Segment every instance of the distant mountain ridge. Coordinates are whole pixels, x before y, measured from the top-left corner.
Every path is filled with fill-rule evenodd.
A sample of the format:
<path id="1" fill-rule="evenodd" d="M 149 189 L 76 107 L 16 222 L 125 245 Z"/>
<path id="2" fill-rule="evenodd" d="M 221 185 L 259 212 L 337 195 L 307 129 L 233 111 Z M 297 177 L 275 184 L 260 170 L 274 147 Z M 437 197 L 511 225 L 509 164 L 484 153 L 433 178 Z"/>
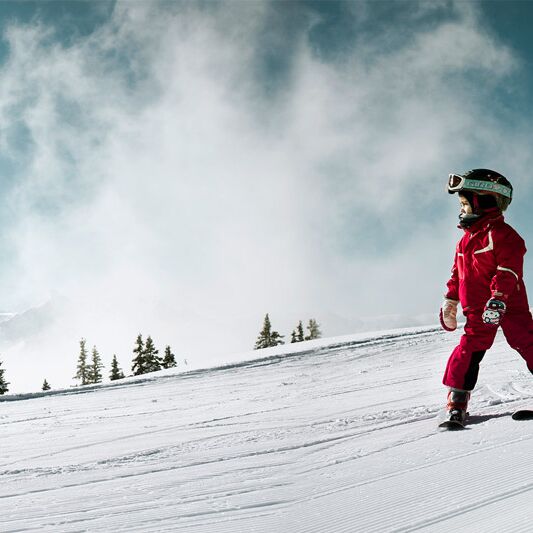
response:
<path id="1" fill-rule="evenodd" d="M 42 332 L 55 321 L 60 311 L 60 306 L 55 301 L 49 301 L 41 305 L 34 307 L 20 313 L 6 313 L 0 314 L 0 343 L 4 344 L 8 344 L 26 340 L 28 337 L 32 337 Z M 6 317 L 2 320 L 2 316 Z"/>

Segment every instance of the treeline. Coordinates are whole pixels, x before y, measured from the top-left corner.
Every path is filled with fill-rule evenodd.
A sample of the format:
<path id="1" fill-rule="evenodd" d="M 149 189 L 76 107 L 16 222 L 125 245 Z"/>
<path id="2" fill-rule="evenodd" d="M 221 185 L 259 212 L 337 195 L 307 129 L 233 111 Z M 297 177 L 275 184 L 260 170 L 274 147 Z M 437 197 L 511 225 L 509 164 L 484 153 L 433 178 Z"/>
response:
<path id="1" fill-rule="evenodd" d="M 268 312 L 264 319 L 262 330 L 260 332 L 254 347 L 255 350 L 281 345 L 285 344 L 284 340 L 284 335 L 282 335 L 277 331 L 273 330 Z M 322 334 L 319 325 L 315 319 L 310 319 L 306 328 L 308 333 L 305 334 L 302 321 L 299 321 L 298 325 L 291 333 L 291 343 L 301 342 L 320 338 Z"/>
<path id="2" fill-rule="evenodd" d="M 167 345 L 163 357 L 159 357 L 159 351 L 155 347 L 152 339 L 149 335 L 144 343 L 140 333 L 136 340 L 136 344 L 133 350 L 135 356 L 133 360 L 132 369 L 133 375 L 140 375 L 165 369 L 172 368 L 177 366 L 175 355 L 171 352 L 171 347 Z"/>
<path id="3" fill-rule="evenodd" d="M 177 364 L 174 353 L 169 345 L 166 346 L 163 357 L 159 355 L 159 351 L 155 346 L 153 339 L 149 335 L 144 342 L 141 333 L 137 337 L 133 351 L 134 356 L 132 362 L 131 373 L 136 376 L 165 369 L 176 367 Z M 80 341 L 80 352 L 78 358 L 77 371 L 74 379 L 79 380 L 81 385 L 94 384 L 101 383 L 103 378 L 102 373 L 104 366 L 102 362 L 96 346 L 93 347 L 90 360 L 86 345 L 86 340 L 82 338 Z M 111 363 L 109 378 L 112 381 L 122 379 L 126 376 L 123 371 L 119 366 L 116 354 L 114 354 Z"/>
<path id="4" fill-rule="evenodd" d="M 170 346 L 166 346 L 163 355 L 159 355 L 159 351 L 155 346 L 153 339 L 149 335 L 144 342 L 142 335 L 139 334 L 134 344 L 131 371 L 132 375 L 136 376 L 164 369 L 172 368 L 177 366 L 175 356 Z M 74 378 L 82 385 L 102 383 L 104 366 L 99 352 L 95 344 L 89 355 L 86 338 L 82 338 L 79 343 L 80 349 L 78 357 L 76 373 Z M 254 347 L 255 350 L 285 344 L 284 340 L 285 336 L 274 330 L 273 331 L 268 312 L 264 319 L 263 325 Z M 301 320 L 291 334 L 291 344 L 320 338 L 322 334 L 319 325 L 315 319 L 309 319 L 305 331 Z M 113 381 L 122 379 L 126 376 L 119 366 L 116 354 L 114 354 L 110 365 L 109 379 Z M 1 368 L 2 363 L 0 360 L 0 396 L 8 392 L 9 383 L 4 377 L 5 369 Z M 44 392 L 52 388 L 46 378 L 41 387 Z"/>
<path id="5" fill-rule="evenodd" d="M 144 342 L 140 333 L 136 340 L 133 352 L 134 356 L 132 362 L 132 375 L 139 375 L 164 369 L 173 368 L 177 366 L 175 355 L 168 344 L 165 349 L 163 356 L 159 356 L 159 351 L 155 346 L 153 339 L 149 335 Z M 80 385 L 96 384 L 103 382 L 103 375 L 104 365 L 97 347 L 93 346 L 90 355 L 87 346 L 87 340 L 83 337 L 79 343 L 80 347 L 74 379 L 78 381 Z M 110 366 L 109 380 L 113 381 L 123 379 L 125 375 L 118 362 L 116 354 L 114 354 Z M 9 384 L 4 377 L 5 371 L 0 360 L 0 396 L 9 391 Z M 51 390 L 51 385 L 45 378 L 40 390 L 46 391 Z M 184 365 L 188 360 L 184 359 Z"/>

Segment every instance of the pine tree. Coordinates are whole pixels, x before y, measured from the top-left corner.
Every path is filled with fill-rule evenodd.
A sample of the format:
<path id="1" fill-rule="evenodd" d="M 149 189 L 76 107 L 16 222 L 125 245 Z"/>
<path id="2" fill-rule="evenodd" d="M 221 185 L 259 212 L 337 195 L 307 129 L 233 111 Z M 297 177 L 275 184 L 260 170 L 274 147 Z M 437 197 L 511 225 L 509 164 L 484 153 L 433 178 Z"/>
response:
<path id="1" fill-rule="evenodd" d="M 0 395 L 2 395 L 8 392 L 8 388 L 9 382 L 6 382 L 4 377 L 5 369 L 0 368 Z M 2 362 L 0 362 L 0 367 L 2 364 Z"/>
<path id="2" fill-rule="evenodd" d="M 86 347 L 86 341 L 83 337 L 80 341 L 80 353 L 78 359 L 77 373 L 74 378 L 80 380 L 81 385 L 86 385 L 88 382 L 87 352 Z"/>
<path id="3" fill-rule="evenodd" d="M 125 377 L 123 371 L 119 368 L 117 358 L 115 353 L 113 357 L 111 365 L 111 369 L 110 378 L 111 381 L 122 379 Z"/>
<path id="4" fill-rule="evenodd" d="M 260 333 L 256 342 L 254 349 L 261 349 L 266 348 L 270 346 L 271 334 L 271 325 L 268 313 L 267 313 L 264 319 L 263 328 Z"/>
<path id="5" fill-rule="evenodd" d="M 291 343 L 302 342 L 305 340 L 304 331 L 302 323 L 302 321 L 299 321 L 299 323 L 296 329 L 292 331 L 291 338 Z"/>
<path id="6" fill-rule="evenodd" d="M 146 368 L 146 372 L 152 372 L 156 371 L 161 370 L 161 359 L 158 355 L 159 351 L 156 349 L 151 336 L 148 336 L 146 340 L 144 351 L 144 357 Z"/>
<path id="7" fill-rule="evenodd" d="M 51 387 L 49 383 L 48 383 L 46 379 L 45 379 L 42 385 L 42 391 L 47 391 L 51 389 Z"/>
<path id="8" fill-rule="evenodd" d="M 136 340 L 136 345 L 133 351 L 136 355 L 133 360 L 132 371 L 134 375 L 141 375 L 147 373 L 144 352 L 144 343 L 142 339 L 142 335 L 139 334 Z"/>
<path id="9" fill-rule="evenodd" d="M 162 367 L 165 369 L 176 367 L 177 365 L 175 358 L 175 356 L 171 351 L 171 347 L 167 345 L 165 349 L 165 354 L 162 363 Z"/>
<path id="10" fill-rule="evenodd" d="M 319 324 L 317 323 L 315 319 L 310 319 L 307 328 L 309 332 L 309 335 L 305 337 L 305 340 L 311 340 L 320 338 L 322 334 L 319 328 Z"/>
<path id="11" fill-rule="evenodd" d="M 303 326 L 301 321 L 299 321 L 299 324 L 297 328 L 297 342 L 303 342 L 305 339 L 304 331 Z"/>
<path id="12" fill-rule="evenodd" d="M 260 333 L 255 345 L 254 349 L 260 349 L 279 345 L 280 344 L 284 344 L 283 340 L 283 336 L 276 331 L 272 331 L 271 323 L 269 317 L 268 313 L 267 313 L 264 320 L 263 328 Z"/>
<path id="13" fill-rule="evenodd" d="M 102 382 L 102 375 L 101 371 L 104 365 L 103 365 L 98 351 L 97 350 L 96 346 L 93 346 L 91 364 L 88 368 L 88 374 L 87 379 L 88 383 L 94 384 Z"/>

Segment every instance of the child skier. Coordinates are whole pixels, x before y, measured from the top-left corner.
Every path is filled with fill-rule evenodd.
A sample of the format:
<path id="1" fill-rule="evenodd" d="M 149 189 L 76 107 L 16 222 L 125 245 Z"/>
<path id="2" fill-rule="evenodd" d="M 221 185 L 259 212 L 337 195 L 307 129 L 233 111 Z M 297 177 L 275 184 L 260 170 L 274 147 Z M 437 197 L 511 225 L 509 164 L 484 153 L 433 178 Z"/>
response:
<path id="1" fill-rule="evenodd" d="M 440 312 L 440 320 L 444 329 L 451 332 L 457 328 L 457 307 L 460 302 L 466 321 L 463 336 L 449 358 L 443 380 L 444 385 L 448 387 L 447 418 L 451 423 L 463 424 L 466 418 L 467 406 L 470 395 L 476 384 L 481 360 L 493 343 L 498 327 L 501 326 L 507 341 L 524 359 L 529 370 L 533 373 L 533 323 L 523 279 L 523 261 L 526 250 L 524 241 L 513 228 L 504 222 L 503 213 L 511 202 L 513 189 L 509 181 L 499 173 L 486 169 L 475 169 L 461 175 L 449 174 L 448 189 L 449 194 L 458 193 L 461 206 L 459 227 L 464 229 L 465 233 L 457 245 L 451 277 L 447 284 L 448 289 Z"/>

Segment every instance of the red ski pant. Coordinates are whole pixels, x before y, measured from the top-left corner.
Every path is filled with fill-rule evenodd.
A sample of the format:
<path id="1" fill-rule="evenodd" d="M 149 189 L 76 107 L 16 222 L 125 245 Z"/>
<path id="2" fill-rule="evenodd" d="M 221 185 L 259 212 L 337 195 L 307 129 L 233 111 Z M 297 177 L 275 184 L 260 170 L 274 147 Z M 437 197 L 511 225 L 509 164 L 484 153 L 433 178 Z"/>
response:
<path id="1" fill-rule="evenodd" d="M 470 391 L 474 389 L 478 376 L 480 363 L 487 350 L 492 346 L 497 331 L 496 327 L 484 324 L 481 317 L 482 311 L 477 312 L 468 312 L 466 316 L 467 320 L 464 328 L 464 332 L 459 344 L 453 351 L 448 361 L 443 380 L 443 384 L 449 387 Z M 503 332 L 509 345 L 519 353 L 526 362 L 528 368 L 533 374 L 533 319 L 528 309 L 524 311 L 508 311 L 501 322 Z"/>

